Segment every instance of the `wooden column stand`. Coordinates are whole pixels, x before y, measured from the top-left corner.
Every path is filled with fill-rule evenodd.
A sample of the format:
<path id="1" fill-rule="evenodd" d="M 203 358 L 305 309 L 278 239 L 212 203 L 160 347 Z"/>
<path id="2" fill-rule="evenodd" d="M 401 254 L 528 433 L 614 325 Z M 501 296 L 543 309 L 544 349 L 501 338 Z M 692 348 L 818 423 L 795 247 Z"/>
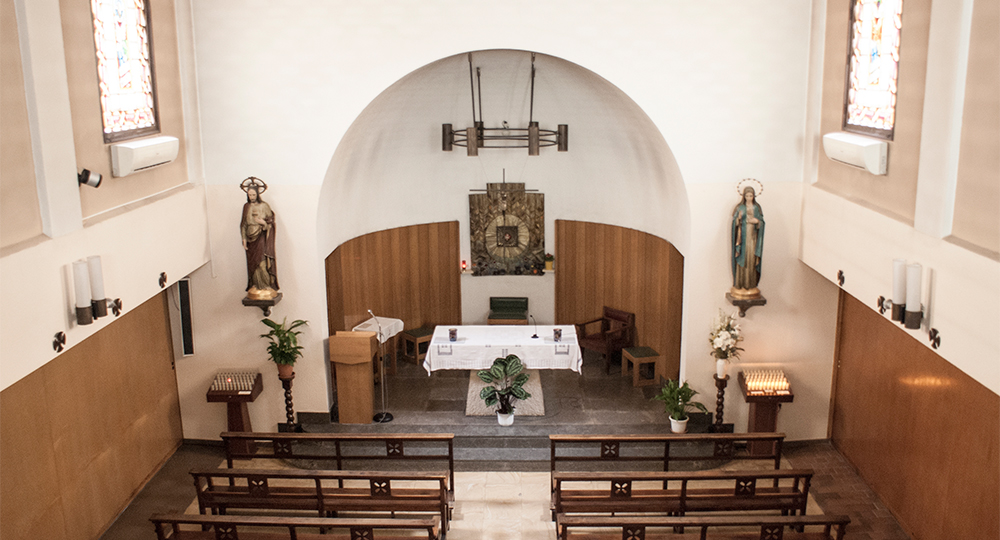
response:
<path id="1" fill-rule="evenodd" d="M 747 388 L 743 371 L 738 373 L 738 381 L 745 400 L 749 405 L 748 432 L 775 432 L 777 415 L 781 402 L 792 402 L 794 397 L 790 391 L 786 394 L 751 393 Z M 754 455 L 769 454 L 772 450 L 766 446 L 771 442 L 751 442 L 749 446 L 749 454 Z"/>
<path id="2" fill-rule="evenodd" d="M 278 377 L 284 389 L 284 393 L 286 414 L 287 423 L 283 424 L 279 424 L 279 432 L 288 432 L 290 433 L 301 432 L 301 427 L 295 422 L 292 398 L 292 384 L 295 376 L 293 371 L 290 377 L 286 378 Z"/>
<path id="3" fill-rule="evenodd" d="M 227 431 L 234 432 L 253 432 L 247 404 L 254 401 L 262 391 L 262 377 L 261 373 L 256 373 L 253 382 L 252 388 L 248 390 L 209 390 L 206 394 L 207 402 L 223 402 L 227 404 Z M 247 453 L 254 453 L 256 449 L 255 443 L 251 441 L 245 441 L 235 443 L 242 446 L 239 451 Z"/>
<path id="4" fill-rule="evenodd" d="M 713 431 L 716 433 L 721 433 L 722 431 L 724 406 L 725 390 L 728 384 L 729 377 L 728 373 L 724 378 L 720 379 L 717 374 L 713 374 L 713 376 L 717 390 L 717 400 Z"/>
<path id="5" fill-rule="evenodd" d="M 337 401 L 340 423 L 361 424 L 371 423 L 373 416 L 373 399 L 374 395 L 373 364 L 378 356 L 377 332 L 351 332 L 340 331 L 329 337 L 330 360 L 334 364 L 337 392 Z"/>

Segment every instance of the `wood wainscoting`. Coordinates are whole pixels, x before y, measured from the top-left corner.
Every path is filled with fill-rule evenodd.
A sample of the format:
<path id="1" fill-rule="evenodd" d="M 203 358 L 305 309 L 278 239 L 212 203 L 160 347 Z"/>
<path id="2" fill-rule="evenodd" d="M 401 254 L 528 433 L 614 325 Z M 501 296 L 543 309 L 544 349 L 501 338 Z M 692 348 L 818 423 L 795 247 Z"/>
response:
<path id="1" fill-rule="evenodd" d="M 379 316 L 401 319 L 407 329 L 440 324 L 461 325 L 460 263 L 459 258 L 459 223 L 454 221 L 415 225 L 370 233 L 350 240 L 337 247 L 325 260 L 329 332 L 348 330 L 369 318 L 368 309 Z"/>
<path id="2" fill-rule="evenodd" d="M 999 539 L 1000 533 L 1000 458 L 997 453 L 1000 442 L 1000 397 L 910 336 L 907 331 L 841 290 L 833 418 L 833 443 L 892 511 L 902 527 L 916 539 L 957 538 Z M 980 360 L 996 363 L 996 356 Z"/>
<path id="3" fill-rule="evenodd" d="M 165 292 L 140 305 L 0 393 L 0 537 L 6 539 L 42 539 L 87 540 L 98 538 L 181 443 L 181 421 Z"/>
<path id="4" fill-rule="evenodd" d="M 617 226 L 579 221 L 556 220 L 555 316 L 556 324 L 573 324 L 595 319 L 601 316 L 604 305 L 636 314 L 636 345 L 651 347 L 665 357 L 665 377 L 677 379 L 679 373 L 683 290 L 683 256 L 667 241 L 647 233 Z"/>

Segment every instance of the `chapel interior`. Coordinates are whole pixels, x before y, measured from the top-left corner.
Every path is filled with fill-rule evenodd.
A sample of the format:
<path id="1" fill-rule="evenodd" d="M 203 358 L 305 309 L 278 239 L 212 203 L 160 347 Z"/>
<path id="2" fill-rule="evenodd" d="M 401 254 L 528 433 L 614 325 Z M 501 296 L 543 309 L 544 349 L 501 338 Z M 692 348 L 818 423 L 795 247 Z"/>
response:
<path id="1" fill-rule="evenodd" d="M 581 1 L 462 3 L 439 0 L 415 3 L 135 0 L 146 9 L 156 126 L 136 136 L 106 133 L 104 56 L 95 53 L 97 0 L 0 0 L 0 302 L 0 538 L 11 539 L 156 538 L 149 512 L 183 512 L 195 497 L 188 468 L 226 466 L 220 436 L 240 422 L 258 432 L 455 433 L 471 482 L 527 481 L 548 472 L 548 437 L 553 434 L 668 434 L 671 424 L 656 396 L 666 380 L 687 381 L 708 413 L 692 416 L 691 431 L 780 432 L 791 466 L 815 468 L 814 502 L 851 513 L 846 538 L 1000 538 L 1000 22 L 1000 0 L 902 1 L 892 129 L 864 139 L 884 149 L 884 172 L 832 159 L 824 135 L 844 133 L 853 0 L 710 2 Z M 654 354 L 655 362 L 584 348 L 579 363 L 533 371 L 545 411 L 502 428 L 492 416 L 467 416 L 470 369 L 438 367 L 450 327 L 465 339 L 504 309 L 518 310 L 517 323 L 551 341 L 554 330 L 620 312 L 634 320 L 628 354 Z M 392 421 L 352 423 L 356 388 L 337 386 L 341 337 L 374 318 L 400 327 L 363 369 L 362 415 L 391 412 Z M 250 177 L 266 186 L 253 193 L 271 209 L 267 256 L 280 282 L 277 299 L 250 298 L 244 225 Z M 735 298 L 733 250 L 737 215 L 750 185 L 762 216 L 756 296 Z M 452 538 L 557 538 L 546 507 L 533 524 L 479 534 L 463 527 L 491 525 L 457 498 Z M 267 348 L 265 319 L 303 321 L 293 378 L 279 379 Z M 750 372 L 781 373 L 795 395 L 776 407 L 768 430 L 741 385 Z M 742 333 L 740 358 L 727 364 L 729 383 L 721 387 L 709 335 L 719 315 L 733 315 Z M 260 373 L 262 385 L 241 409 L 206 398 L 219 373 Z M 177 141 L 175 157 L 121 174 L 127 144 L 159 137 Z M 108 314 L 80 306 L 78 262 L 98 256 Z M 902 263 L 916 298 L 894 321 Z M 482 132 L 498 138 L 477 146 Z"/>

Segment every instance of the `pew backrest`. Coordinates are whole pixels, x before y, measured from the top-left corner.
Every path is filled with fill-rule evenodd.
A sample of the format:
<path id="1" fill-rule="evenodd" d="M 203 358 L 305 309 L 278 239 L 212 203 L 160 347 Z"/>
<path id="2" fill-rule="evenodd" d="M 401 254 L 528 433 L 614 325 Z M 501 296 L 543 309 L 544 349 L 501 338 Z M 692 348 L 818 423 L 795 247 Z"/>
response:
<path id="1" fill-rule="evenodd" d="M 405 536 L 435 540 L 439 539 L 440 523 L 438 516 L 416 519 L 369 519 L 259 516 L 225 516 L 190 514 L 155 514 L 149 518 L 155 528 L 158 540 L 216 540 L 220 538 L 230 538 L 244 540 L 273 540 L 277 539 L 302 540 L 366 539 L 394 538 Z M 311 529 L 324 530 L 325 534 L 311 533 Z"/>
<path id="2" fill-rule="evenodd" d="M 554 472 L 555 489 L 552 495 L 552 510 L 554 515 L 597 512 L 664 513 L 683 515 L 687 512 L 750 511 L 777 510 L 784 514 L 805 514 L 813 471 L 809 469 L 788 469 L 772 471 L 623 472 Z"/>
<path id="3" fill-rule="evenodd" d="M 447 490 L 448 472 L 337 471 L 291 469 L 192 469 L 190 473 L 194 481 L 201 513 L 225 513 L 230 508 L 315 511 L 320 518 L 341 510 L 364 511 L 398 511 L 437 512 L 443 523 L 449 519 L 449 498 Z"/>
<path id="4" fill-rule="evenodd" d="M 416 462 L 431 461 L 447 465 L 449 494 L 454 492 L 454 433 L 396 433 L 390 434 L 368 433 L 272 433 L 250 432 L 222 432 L 221 437 L 225 447 L 227 467 L 233 468 L 235 460 L 268 459 L 293 459 L 321 461 L 326 469 L 342 470 L 360 462 L 376 463 L 385 461 Z"/>
<path id="5" fill-rule="evenodd" d="M 699 537 L 692 534 L 677 536 L 675 530 L 689 528 L 699 531 L 701 539 L 753 538 L 793 540 L 843 540 L 850 518 L 842 515 L 779 516 L 754 515 L 688 517 L 668 516 L 560 516 L 557 532 L 559 540 L 571 540 L 580 536 L 590 539 L 606 538 L 611 539 L 633 538 L 651 540 L 662 538 Z"/>
<path id="6" fill-rule="evenodd" d="M 721 463 L 732 460 L 761 461 L 771 464 L 774 469 L 779 469 L 784 433 L 741 433 L 737 434 L 675 434 L 653 435 L 582 435 L 556 434 L 550 435 L 550 473 L 565 470 L 583 470 L 587 464 L 593 465 L 598 464 L 605 469 L 614 466 L 623 466 L 633 470 L 658 470 L 666 472 L 671 471 L 671 464 L 686 462 L 705 461 Z M 754 453 L 749 452 L 750 443 L 753 443 Z"/>

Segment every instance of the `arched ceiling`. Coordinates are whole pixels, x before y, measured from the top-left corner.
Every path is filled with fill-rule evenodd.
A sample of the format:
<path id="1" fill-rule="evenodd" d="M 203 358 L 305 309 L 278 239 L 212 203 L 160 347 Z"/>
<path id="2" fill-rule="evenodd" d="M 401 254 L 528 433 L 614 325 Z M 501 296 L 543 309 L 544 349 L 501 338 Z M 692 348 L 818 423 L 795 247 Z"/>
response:
<path id="1" fill-rule="evenodd" d="M 344 241 L 369 232 L 420 223 L 458 220 L 462 226 L 463 255 L 468 251 L 468 190 L 484 188 L 487 182 L 501 182 L 505 169 L 507 182 L 520 182 L 545 194 L 546 231 L 552 231 L 555 218 L 599 222 L 632 228 L 665 238 L 684 254 L 687 248 L 690 223 L 687 196 L 678 166 L 665 140 L 648 116 L 626 95 L 602 77 L 574 63 L 536 52 L 533 117 L 543 129 L 556 129 L 557 124 L 569 124 L 569 152 L 557 152 L 555 148 L 542 148 L 539 156 L 528 156 L 526 149 L 481 149 L 478 157 L 468 157 L 463 147 L 445 153 L 441 148 L 441 124 L 450 122 L 457 130 L 473 125 L 468 52 L 435 61 L 406 75 L 377 96 L 351 125 L 334 153 L 321 190 L 317 223 L 320 255 L 325 257 Z M 512 127 L 527 127 L 531 105 L 531 52 L 515 50 L 472 51 L 472 64 L 481 70 L 482 117 L 487 127 L 500 127 L 504 120 Z M 555 245 L 551 237 L 546 239 L 547 246 Z"/>

